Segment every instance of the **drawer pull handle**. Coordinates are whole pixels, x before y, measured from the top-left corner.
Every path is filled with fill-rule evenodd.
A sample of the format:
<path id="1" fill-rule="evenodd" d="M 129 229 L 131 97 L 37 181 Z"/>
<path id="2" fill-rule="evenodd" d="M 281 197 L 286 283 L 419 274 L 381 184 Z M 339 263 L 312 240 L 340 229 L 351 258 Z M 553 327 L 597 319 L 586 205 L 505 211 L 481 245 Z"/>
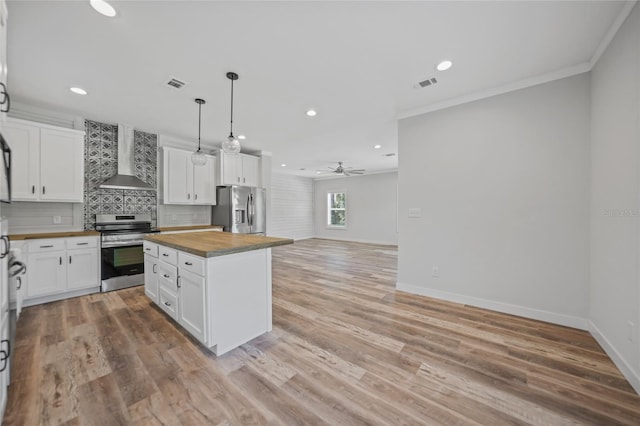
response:
<path id="1" fill-rule="evenodd" d="M 168 274 L 163 274 L 163 277 L 168 278 L 170 278 L 170 275 Z"/>
<path id="2" fill-rule="evenodd" d="M 17 276 L 19 277 L 16 277 L 17 281 L 17 286 L 16 286 L 18 290 L 21 289 L 22 284 L 21 277 Z"/>
<path id="3" fill-rule="evenodd" d="M 82 245 L 87 245 L 90 243 L 86 242 L 80 242 L 82 243 L 77 243 L 75 244 L 79 246 Z"/>
<path id="4" fill-rule="evenodd" d="M 166 253 L 161 254 L 165 257 L 168 257 L 170 255 Z"/>
<path id="5" fill-rule="evenodd" d="M 52 245 L 42 245 L 44 246 L 40 246 L 40 248 L 51 248 L 54 246 Z"/>
<path id="6" fill-rule="evenodd" d="M 60 255 L 59 260 L 59 264 L 62 265 L 62 258 Z"/>
<path id="7" fill-rule="evenodd" d="M 35 194 L 35 185 L 32 185 L 32 194 Z"/>
<path id="8" fill-rule="evenodd" d="M 172 306 L 171 305 L 170 303 L 165 301 L 166 302 L 162 302 L 168 307 Z"/>
<path id="9" fill-rule="evenodd" d="M 178 276 L 177 281 L 177 287 L 180 288 L 181 288 L 181 278 L 182 277 Z"/>
<path id="10" fill-rule="evenodd" d="M 185 265 L 190 266 L 194 265 L 193 264 L 192 262 L 185 262 Z"/>
<path id="11" fill-rule="evenodd" d="M 44 185 L 42 188 L 42 194 L 45 195 L 46 193 L 46 189 Z"/>
<path id="12" fill-rule="evenodd" d="M 157 264 L 153 264 L 152 268 L 152 272 L 155 273 L 157 273 L 156 268 L 157 268 Z"/>
<path id="13" fill-rule="evenodd" d="M 73 263 L 72 262 L 72 256 L 69 256 L 69 264 Z"/>
<path id="14" fill-rule="evenodd" d="M 145 251 L 151 251 L 151 248 L 147 247 L 146 249 L 145 247 Z"/>

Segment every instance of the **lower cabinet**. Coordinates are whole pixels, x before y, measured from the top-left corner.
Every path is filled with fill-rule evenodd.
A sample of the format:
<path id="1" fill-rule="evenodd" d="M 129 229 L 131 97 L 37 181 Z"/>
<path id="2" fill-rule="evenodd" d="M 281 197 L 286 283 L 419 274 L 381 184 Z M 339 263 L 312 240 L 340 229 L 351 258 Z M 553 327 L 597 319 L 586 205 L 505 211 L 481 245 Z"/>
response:
<path id="1" fill-rule="evenodd" d="M 27 275 L 25 280 L 26 288 L 25 304 L 30 304 L 29 299 L 38 299 L 49 296 L 62 296 L 66 293 L 73 295 L 88 289 L 94 289 L 100 287 L 100 265 L 98 241 L 98 236 L 93 237 L 81 237 L 29 240 L 24 246 L 27 262 Z M 56 297 L 50 300 L 60 299 L 65 297 Z M 40 302 L 49 300 L 40 300 Z"/>
<path id="2" fill-rule="evenodd" d="M 151 300 L 157 303 L 158 299 L 158 281 L 157 274 L 158 258 L 146 253 L 145 253 L 144 257 L 145 293 Z"/>
<path id="3" fill-rule="evenodd" d="M 206 344 L 206 302 L 204 268 L 204 259 L 162 246 L 155 252 L 159 255 L 156 259 L 149 253 L 153 251 L 152 243 L 145 242 L 145 292 L 161 309 L 201 342 Z M 148 268 L 154 268 L 155 273 L 148 273 Z M 157 296 L 152 297 L 155 289 Z M 151 250 L 146 250 L 148 246 Z"/>
<path id="4" fill-rule="evenodd" d="M 53 251 L 47 252 L 29 254 L 27 262 L 28 267 L 27 271 L 28 275 L 27 286 L 27 298 L 55 293 L 62 291 L 66 288 L 66 264 L 62 260 L 66 255 L 66 251 Z"/>
<path id="5" fill-rule="evenodd" d="M 205 278 L 185 270 L 179 269 L 178 278 L 178 322 L 195 337 L 203 343 L 205 339 Z"/>

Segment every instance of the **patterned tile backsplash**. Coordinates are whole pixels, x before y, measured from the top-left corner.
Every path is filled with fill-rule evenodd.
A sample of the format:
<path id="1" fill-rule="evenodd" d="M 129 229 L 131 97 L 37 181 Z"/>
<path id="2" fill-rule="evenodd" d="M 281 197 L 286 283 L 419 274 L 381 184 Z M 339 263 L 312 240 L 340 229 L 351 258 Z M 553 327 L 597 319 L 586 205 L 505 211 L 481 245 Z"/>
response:
<path id="1" fill-rule="evenodd" d="M 100 184 L 117 173 L 117 137 L 118 129 L 117 125 L 107 124 L 85 120 L 85 179 L 84 230 L 94 230 L 96 214 L 137 213 L 151 213 L 152 226 L 156 227 L 157 217 L 157 204 L 156 191 L 146 190 L 128 190 L 98 189 Z M 157 188 L 157 135 L 134 130 L 134 165 L 136 177 Z"/>

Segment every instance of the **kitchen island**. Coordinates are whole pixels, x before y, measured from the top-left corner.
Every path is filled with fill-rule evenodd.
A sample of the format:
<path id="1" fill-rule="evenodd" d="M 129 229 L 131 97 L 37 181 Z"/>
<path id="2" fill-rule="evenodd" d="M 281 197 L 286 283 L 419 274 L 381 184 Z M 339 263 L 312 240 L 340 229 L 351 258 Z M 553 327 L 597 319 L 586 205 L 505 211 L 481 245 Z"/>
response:
<path id="1" fill-rule="evenodd" d="M 294 240 L 223 232 L 192 232 L 187 234 L 147 235 L 144 242 L 145 264 L 145 294 L 166 313 L 198 340 L 217 355 L 221 355 L 272 329 L 272 298 L 271 247 L 293 243 Z"/>

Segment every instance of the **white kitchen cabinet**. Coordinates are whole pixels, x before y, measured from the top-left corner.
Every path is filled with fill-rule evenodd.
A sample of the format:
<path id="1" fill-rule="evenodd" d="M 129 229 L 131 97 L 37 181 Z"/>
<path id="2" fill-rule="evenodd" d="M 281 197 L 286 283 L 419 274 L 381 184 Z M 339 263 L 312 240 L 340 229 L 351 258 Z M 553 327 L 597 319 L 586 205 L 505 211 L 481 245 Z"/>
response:
<path id="1" fill-rule="evenodd" d="M 206 282 L 204 277 L 188 271 L 183 268 L 179 268 L 178 283 L 178 322 L 201 342 L 205 342 L 205 284 Z"/>
<path id="2" fill-rule="evenodd" d="M 27 121 L 14 119 L 7 119 L 3 126 L 3 132 L 12 150 L 12 171 L 13 201 L 79 202 L 83 202 L 84 164 L 84 132 L 70 129 L 58 128 Z"/>
<path id="3" fill-rule="evenodd" d="M 27 270 L 28 277 L 27 284 L 27 298 L 57 293 L 64 291 L 66 284 L 66 263 L 62 260 L 66 255 L 66 251 L 59 250 L 49 251 L 29 254 L 27 260 L 28 269 Z"/>
<path id="4" fill-rule="evenodd" d="M 3 125 L 3 133 L 12 150 L 12 196 L 13 200 L 34 201 L 38 199 L 40 191 L 39 189 L 40 175 L 39 167 L 40 161 L 40 127 L 22 122 L 12 122 Z"/>
<path id="5" fill-rule="evenodd" d="M 207 163 L 202 166 L 194 166 L 191 160 L 191 152 L 172 148 L 165 147 L 163 150 L 163 188 L 164 204 L 214 205 L 216 202 L 215 196 L 216 178 L 216 160 L 214 156 L 206 155 Z"/>
<path id="6" fill-rule="evenodd" d="M 156 303 L 158 303 L 158 278 L 157 274 L 158 260 L 158 246 L 152 243 L 144 242 L 144 259 L 145 293 L 150 299 Z"/>
<path id="7" fill-rule="evenodd" d="M 260 183 L 258 178 L 259 174 L 259 158 L 254 156 L 243 154 L 227 154 L 220 151 L 220 179 L 223 185 L 236 185 L 258 187 Z"/>
<path id="8" fill-rule="evenodd" d="M 97 285 L 98 269 L 98 250 L 89 248 L 87 249 L 68 250 L 66 259 L 68 262 L 67 286 L 66 288 L 70 290 L 90 287 Z"/>
<path id="9" fill-rule="evenodd" d="M 203 259 L 159 245 L 156 270 L 158 274 L 146 274 L 147 265 L 145 264 L 145 288 L 154 286 L 154 279 L 157 283 L 158 298 L 154 299 L 149 296 L 156 304 L 200 341 L 204 343 L 206 338 L 205 329 L 205 304 L 206 298 L 205 292 L 204 263 Z M 150 254 L 145 254 L 145 263 L 147 258 L 152 258 Z M 154 243 L 145 242 L 145 245 Z"/>
<path id="10" fill-rule="evenodd" d="M 23 248 L 27 261 L 27 275 L 23 284 L 26 288 L 25 306 L 86 294 L 99 291 L 100 281 L 100 265 L 98 236 L 76 237 L 28 240 Z"/>

